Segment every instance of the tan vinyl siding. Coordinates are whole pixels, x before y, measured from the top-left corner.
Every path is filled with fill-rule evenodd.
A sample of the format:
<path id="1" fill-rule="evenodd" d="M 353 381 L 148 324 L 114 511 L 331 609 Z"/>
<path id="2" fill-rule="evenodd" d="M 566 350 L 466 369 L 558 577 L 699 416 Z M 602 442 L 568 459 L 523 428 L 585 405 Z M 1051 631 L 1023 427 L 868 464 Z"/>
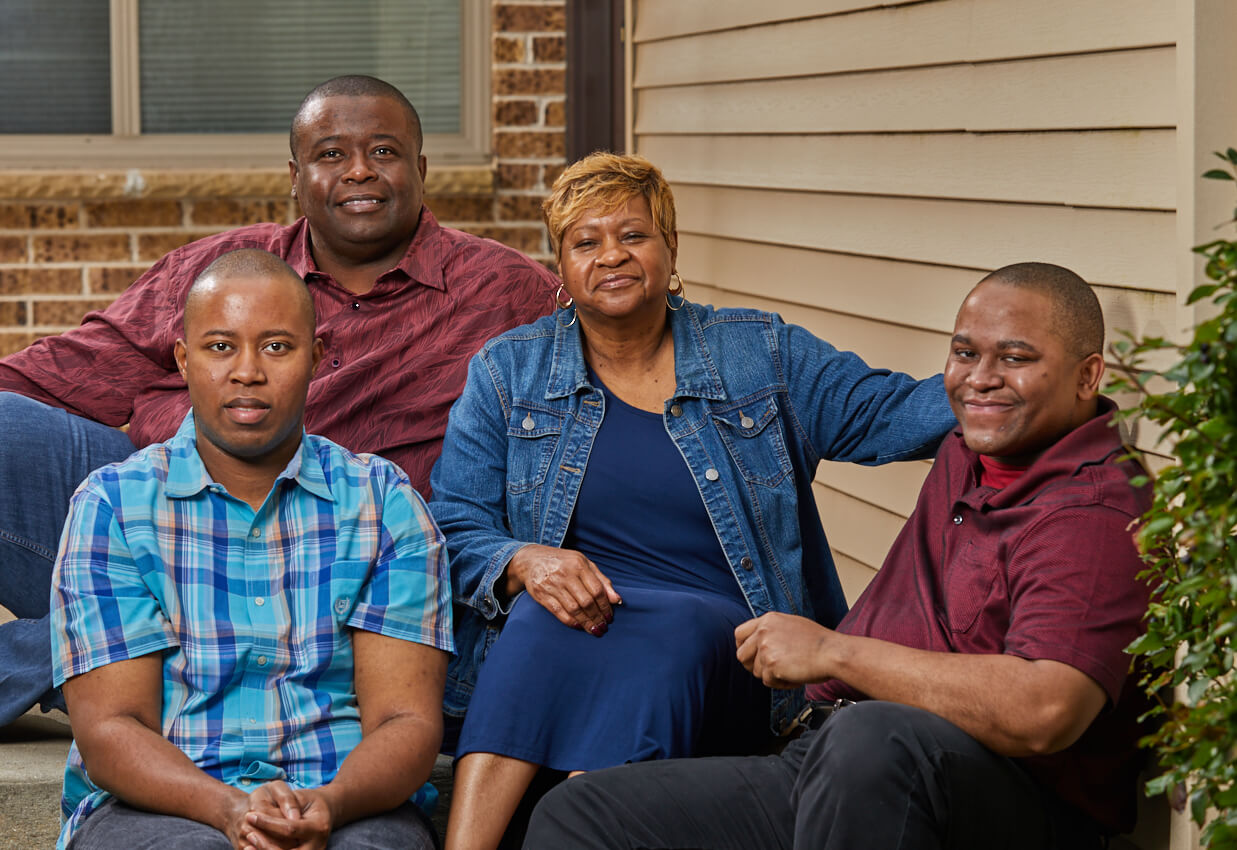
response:
<path id="1" fill-rule="evenodd" d="M 710 304 L 768 308 L 876 364 L 924 376 L 940 370 L 958 302 L 983 273 L 1010 262 L 1041 259 L 1071 267 L 1095 285 L 1110 329 L 1179 338 L 1207 312 L 1183 298 L 1202 276 L 1189 247 L 1212 237 L 1232 212 L 1232 184 L 1198 180 L 1215 162 L 1210 152 L 1237 144 L 1237 56 L 1231 49 L 1237 6 L 1232 0 L 740 0 L 627 0 L 630 24 L 628 126 L 629 144 L 661 166 L 676 188 L 680 217 L 679 267 L 693 298 Z M 911 508 L 928 463 L 872 469 L 825 463 L 817 476 L 816 495 L 848 598 L 854 600 L 873 575 Z M 1198 832 L 1176 818 L 1170 843 L 1162 820 L 1146 819 L 1135 840 L 1146 850 L 1195 848 Z M 1156 446 L 1157 429 L 1135 422 L 1132 437 L 1141 448 Z M 1170 448 L 1160 445 L 1152 463 L 1162 463 Z"/>
<path id="2" fill-rule="evenodd" d="M 633 0 L 631 132 L 635 148 L 661 166 L 676 188 L 681 236 L 679 267 L 694 299 L 774 310 L 871 362 L 924 377 L 940 370 L 957 305 L 983 273 L 1010 262 L 1036 258 L 1072 267 L 1096 286 L 1111 326 L 1142 333 L 1170 333 L 1178 324 L 1178 158 L 1177 4 L 1163 0 L 937 0 L 933 2 Z M 852 600 L 878 565 L 911 508 L 928 464 L 920 463 L 875 470 L 825 463 L 818 475 L 817 498 Z"/>

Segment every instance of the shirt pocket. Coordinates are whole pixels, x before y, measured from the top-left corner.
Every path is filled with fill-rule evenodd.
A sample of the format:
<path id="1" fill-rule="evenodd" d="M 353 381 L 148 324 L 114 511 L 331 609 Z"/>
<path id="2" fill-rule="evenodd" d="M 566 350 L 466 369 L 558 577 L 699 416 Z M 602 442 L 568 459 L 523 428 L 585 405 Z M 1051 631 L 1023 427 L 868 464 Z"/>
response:
<path id="1" fill-rule="evenodd" d="M 329 575 L 329 592 L 328 601 L 331 615 L 339 625 L 344 625 L 355 610 L 371 565 L 368 560 L 342 560 L 331 563 Z"/>
<path id="2" fill-rule="evenodd" d="M 773 396 L 712 414 L 716 429 L 733 461 L 746 481 L 768 487 L 776 487 L 793 471 L 780 420 L 777 402 Z"/>
<path id="3" fill-rule="evenodd" d="M 951 632 L 961 635 L 972 631 L 981 613 L 992 604 L 1000 573 L 997 551 L 986 540 L 967 540 L 950 563 L 944 581 L 944 598 L 945 619 Z"/>
<path id="4" fill-rule="evenodd" d="M 564 415 L 560 412 L 517 404 L 513 406 L 508 426 L 507 467 L 506 487 L 508 493 L 516 495 L 530 491 L 544 483 L 562 432 Z"/>

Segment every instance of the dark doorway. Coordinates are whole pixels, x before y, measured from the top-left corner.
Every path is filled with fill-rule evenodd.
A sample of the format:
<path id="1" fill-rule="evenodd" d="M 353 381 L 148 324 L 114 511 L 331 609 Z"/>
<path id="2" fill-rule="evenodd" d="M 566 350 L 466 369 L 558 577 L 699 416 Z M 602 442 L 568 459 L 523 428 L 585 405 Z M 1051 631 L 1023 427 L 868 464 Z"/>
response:
<path id="1" fill-rule="evenodd" d="M 625 144 L 625 108 L 624 39 L 627 35 L 623 20 L 624 0 L 567 0 L 567 159 L 572 162 L 596 150 L 623 152 Z"/>

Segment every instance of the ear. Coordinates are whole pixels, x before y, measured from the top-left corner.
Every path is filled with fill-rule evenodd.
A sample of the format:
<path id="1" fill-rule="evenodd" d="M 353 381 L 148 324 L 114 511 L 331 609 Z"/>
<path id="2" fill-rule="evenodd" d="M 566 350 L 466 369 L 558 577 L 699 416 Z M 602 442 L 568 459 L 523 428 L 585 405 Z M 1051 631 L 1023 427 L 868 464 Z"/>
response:
<path id="1" fill-rule="evenodd" d="M 1089 401 L 1098 396 L 1100 384 L 1105 370 L 1105 363 L 1102 355 L 1098 353 L 1093 353 L 1082 360 L 1078 366 L 1078 373 L 1077 396 L 1081 401 Z"/>
<path id="2" fill-rule="evenodd" d="M 178 338 L 175 342 L 174 347 L 174 358 L 181 377 L 187 381 L 186 364 L 187 348 L 183 339 Z"/>
<path id="3" fill-rule="evenodd" d="M 324 355 L 324 344 L 321 338 L 315 338 L 312 347 L 312 358 L 311 377 L 316 374 Z"/>
<path id="4" fill-rule="evenodd" d="M 424 154 L 418 156 L 417 169 L 421 179 L 423 185 L 427 174 L 427 158 Z"/>
<path id="5" fill-rule="evenodd" d="M 291 189 L 291 195 L 294 199 L 296 196 L 296 185 L 298 174 L 298 166 L 296 160 L 291 157 L 288 161 Z"/>

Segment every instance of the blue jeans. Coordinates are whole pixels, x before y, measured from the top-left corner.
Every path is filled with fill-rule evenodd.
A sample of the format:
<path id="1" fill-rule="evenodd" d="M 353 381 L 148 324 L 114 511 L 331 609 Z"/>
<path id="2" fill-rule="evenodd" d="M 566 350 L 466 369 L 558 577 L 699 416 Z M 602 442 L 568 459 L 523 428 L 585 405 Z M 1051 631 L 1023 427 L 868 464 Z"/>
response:
<path id="1" fill-rule="evenodd" d="M 69 844 L 71 850 L 230 850 L 232 846 L 223 833 L 195 821 L 137 810 L 112 798 L 86 819 Z M 413 803 L 406 803 L 392 811 L 354 821 L 333 832 L 328 841 L 327 850 L 435 850 L 439 845 L 437 834 L 425 815 Z"/>
<path id="2" fill-rule="evenodd" d="M 45 710 L 64 707 L 59 691 L 52 688 L 49 606 L 52 569 L 70 498 L 78 485 L 94 468 L 124 459 L 135 450 L 125 433 L 12 393 L 0 393 L 0 604 L 19 618 L 0 625 L 0 727 L 11 722 L 39 701 Z"/>

